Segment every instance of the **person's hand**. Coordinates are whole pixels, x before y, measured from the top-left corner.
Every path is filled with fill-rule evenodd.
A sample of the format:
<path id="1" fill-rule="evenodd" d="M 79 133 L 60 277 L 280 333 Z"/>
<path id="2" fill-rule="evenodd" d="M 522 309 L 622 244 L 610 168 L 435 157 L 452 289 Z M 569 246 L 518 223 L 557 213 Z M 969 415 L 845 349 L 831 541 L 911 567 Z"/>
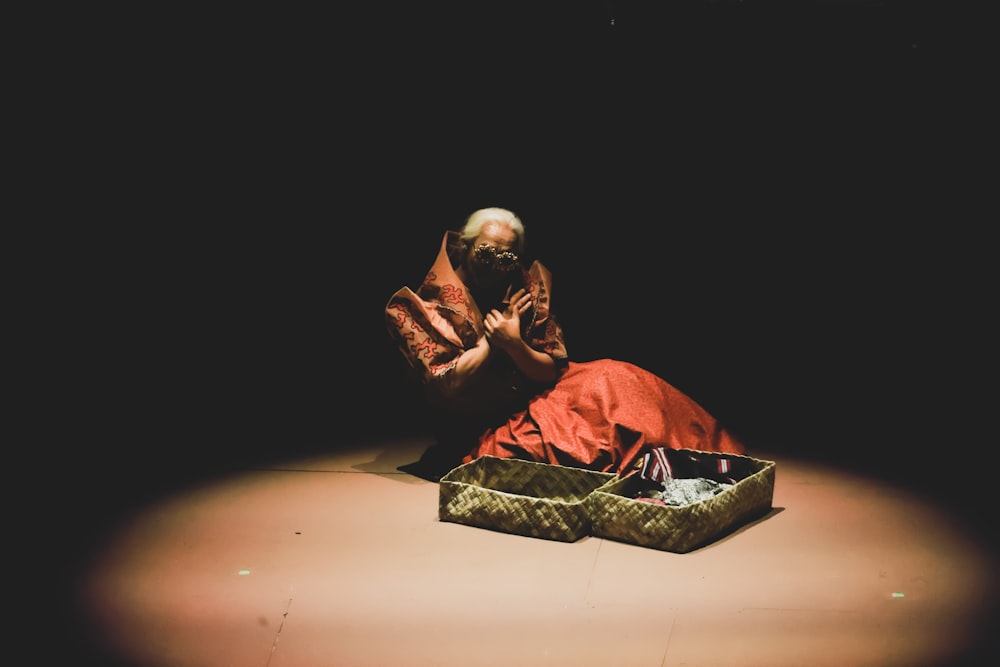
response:
<path id="1" fill-rule="evenodd" d="M 487 313 L 484 318 L 484 324 L 486 336 L 490 343 L 505 348 L 521 340 L 520 325 L 520 316 L 526 312 L 531 306 L 531 295 L 523 288 L 510 295 L 506 308 L 502 311 L 494 309 Z"/>
<path id="2" fill-rule="evenodd" d="M 505 312 L 518 317 L 526 312 L 531 307 L 532 303 L 531 295 L 526 288 L 522 288 L 510 295 L 508 287 L 507 302 L 506 300 L 507 308 Z"/>

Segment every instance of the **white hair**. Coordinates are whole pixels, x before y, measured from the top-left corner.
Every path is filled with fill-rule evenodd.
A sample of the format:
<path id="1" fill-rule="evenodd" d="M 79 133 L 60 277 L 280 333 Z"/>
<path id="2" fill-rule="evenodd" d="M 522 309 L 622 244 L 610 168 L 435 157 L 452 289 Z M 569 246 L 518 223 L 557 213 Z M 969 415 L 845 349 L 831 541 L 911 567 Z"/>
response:
<path id="1" fill-rule="evenodd" d="M 512 230 L 517 236 L 517 254 L 523 254 L 525 243 L 525 228 L 518 216 L 509 210 L 497 207 L 487 207 L 475 211 L 468 217 L 460 235 L 463 241 L 470 242 L 479 236 L 484 225 L 491 223 L 501 224 Z"/>

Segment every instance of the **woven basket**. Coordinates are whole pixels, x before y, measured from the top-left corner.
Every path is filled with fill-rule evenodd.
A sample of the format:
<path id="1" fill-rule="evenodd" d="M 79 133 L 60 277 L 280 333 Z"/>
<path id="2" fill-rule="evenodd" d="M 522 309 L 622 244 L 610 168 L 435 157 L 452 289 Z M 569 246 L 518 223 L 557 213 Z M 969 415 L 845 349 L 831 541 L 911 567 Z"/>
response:
<path id="1" fill-rule="evenodd" d="M 705 500 L 682 506 L 666 506 L 633 499 L 642 481 L 637 475 L 616 477 L 597 489 L 588 497 L 587 502 L 591 517 L 591 533 L 596 536 L 661 550 L 683 553 L 705 545 L 752 518 L 766 513 L 772 507 L 776 463 L 743 456 L 686 450 L 703 457 L 746 459 L 754 471 L 725 491 Z"/>
<path id="2" fill-rule="evenodd" d="M 515 459 L 484 456 L 449 471 L 439 482 L 439 520 L 538 538 L 572 542 L 590 534 L 590 519 L 586 499 L 597 488 L 613 479 L 613 474 Z"/>

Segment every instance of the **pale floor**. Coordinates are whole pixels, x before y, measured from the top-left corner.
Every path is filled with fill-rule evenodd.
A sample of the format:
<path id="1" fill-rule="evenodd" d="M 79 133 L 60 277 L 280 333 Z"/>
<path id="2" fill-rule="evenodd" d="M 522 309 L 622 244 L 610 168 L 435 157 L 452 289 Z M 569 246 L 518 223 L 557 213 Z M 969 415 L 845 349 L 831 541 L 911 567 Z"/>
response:
<path id="1" fill-rule="evenodd" d="M 417 459 L 429 442 L 419 439 L 371 444 L 233 472 L 180 489 L 129 515 L 83 566 L 78 593 L 91 637 L 108 663 L 141 667 L 581 666 L 906 667 L 981 663 L 966 658 L 994 632 L 997 580 L 992 553 L 950 515 L 904 489 L 847 471 L 754 451 L 754 456 L 778 462 L 772 512 L 698 551 L 678 554 L 595 538 L 566 543 L 513 535 L 437 520 L 438 485 L 396 469 Z"/>

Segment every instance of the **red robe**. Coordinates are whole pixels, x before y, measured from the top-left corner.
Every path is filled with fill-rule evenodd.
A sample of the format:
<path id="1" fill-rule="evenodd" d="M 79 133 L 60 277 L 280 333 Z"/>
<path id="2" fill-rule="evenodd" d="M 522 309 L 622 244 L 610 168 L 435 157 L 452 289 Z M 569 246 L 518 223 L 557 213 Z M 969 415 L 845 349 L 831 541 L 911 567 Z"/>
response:
<path id="1" fill-rule="evenodd" d="M 463 392 L 463 404 L 447 406 L 446 417 L 472 425 L 462 463 L 485 455 L 511 457 L 609 472 L 627 472 L 644 454 L 657 446 L 742 454 L 746 448 L 695 401 L 659 377 L 631 363 L 606 358 L 582 363 L 569 361 L 560 326 L 550 311 L 551 273 L 538 261 L 520 272 L 514 279 L 532 293 L 534 307 L 522 318 L 522 337 L 536 350 L 547 352 L 563 371 L 552 387 L 532 385 L 520 378 L 512 364 L 496 363 L 485 380 Z M 481 309 L 455 271 L 449 253 L 457 239 L 457 232 L 447 232 L 434 265 L 416 292 L 404 286 L 391 297 L 385 308 L 387 327 L 419 379 L 428 387 L 429 405 L 442 405 L 433 390 L 433 376 L 451 372 L 462 352 L 474 346 L 484 330 Z"/>

